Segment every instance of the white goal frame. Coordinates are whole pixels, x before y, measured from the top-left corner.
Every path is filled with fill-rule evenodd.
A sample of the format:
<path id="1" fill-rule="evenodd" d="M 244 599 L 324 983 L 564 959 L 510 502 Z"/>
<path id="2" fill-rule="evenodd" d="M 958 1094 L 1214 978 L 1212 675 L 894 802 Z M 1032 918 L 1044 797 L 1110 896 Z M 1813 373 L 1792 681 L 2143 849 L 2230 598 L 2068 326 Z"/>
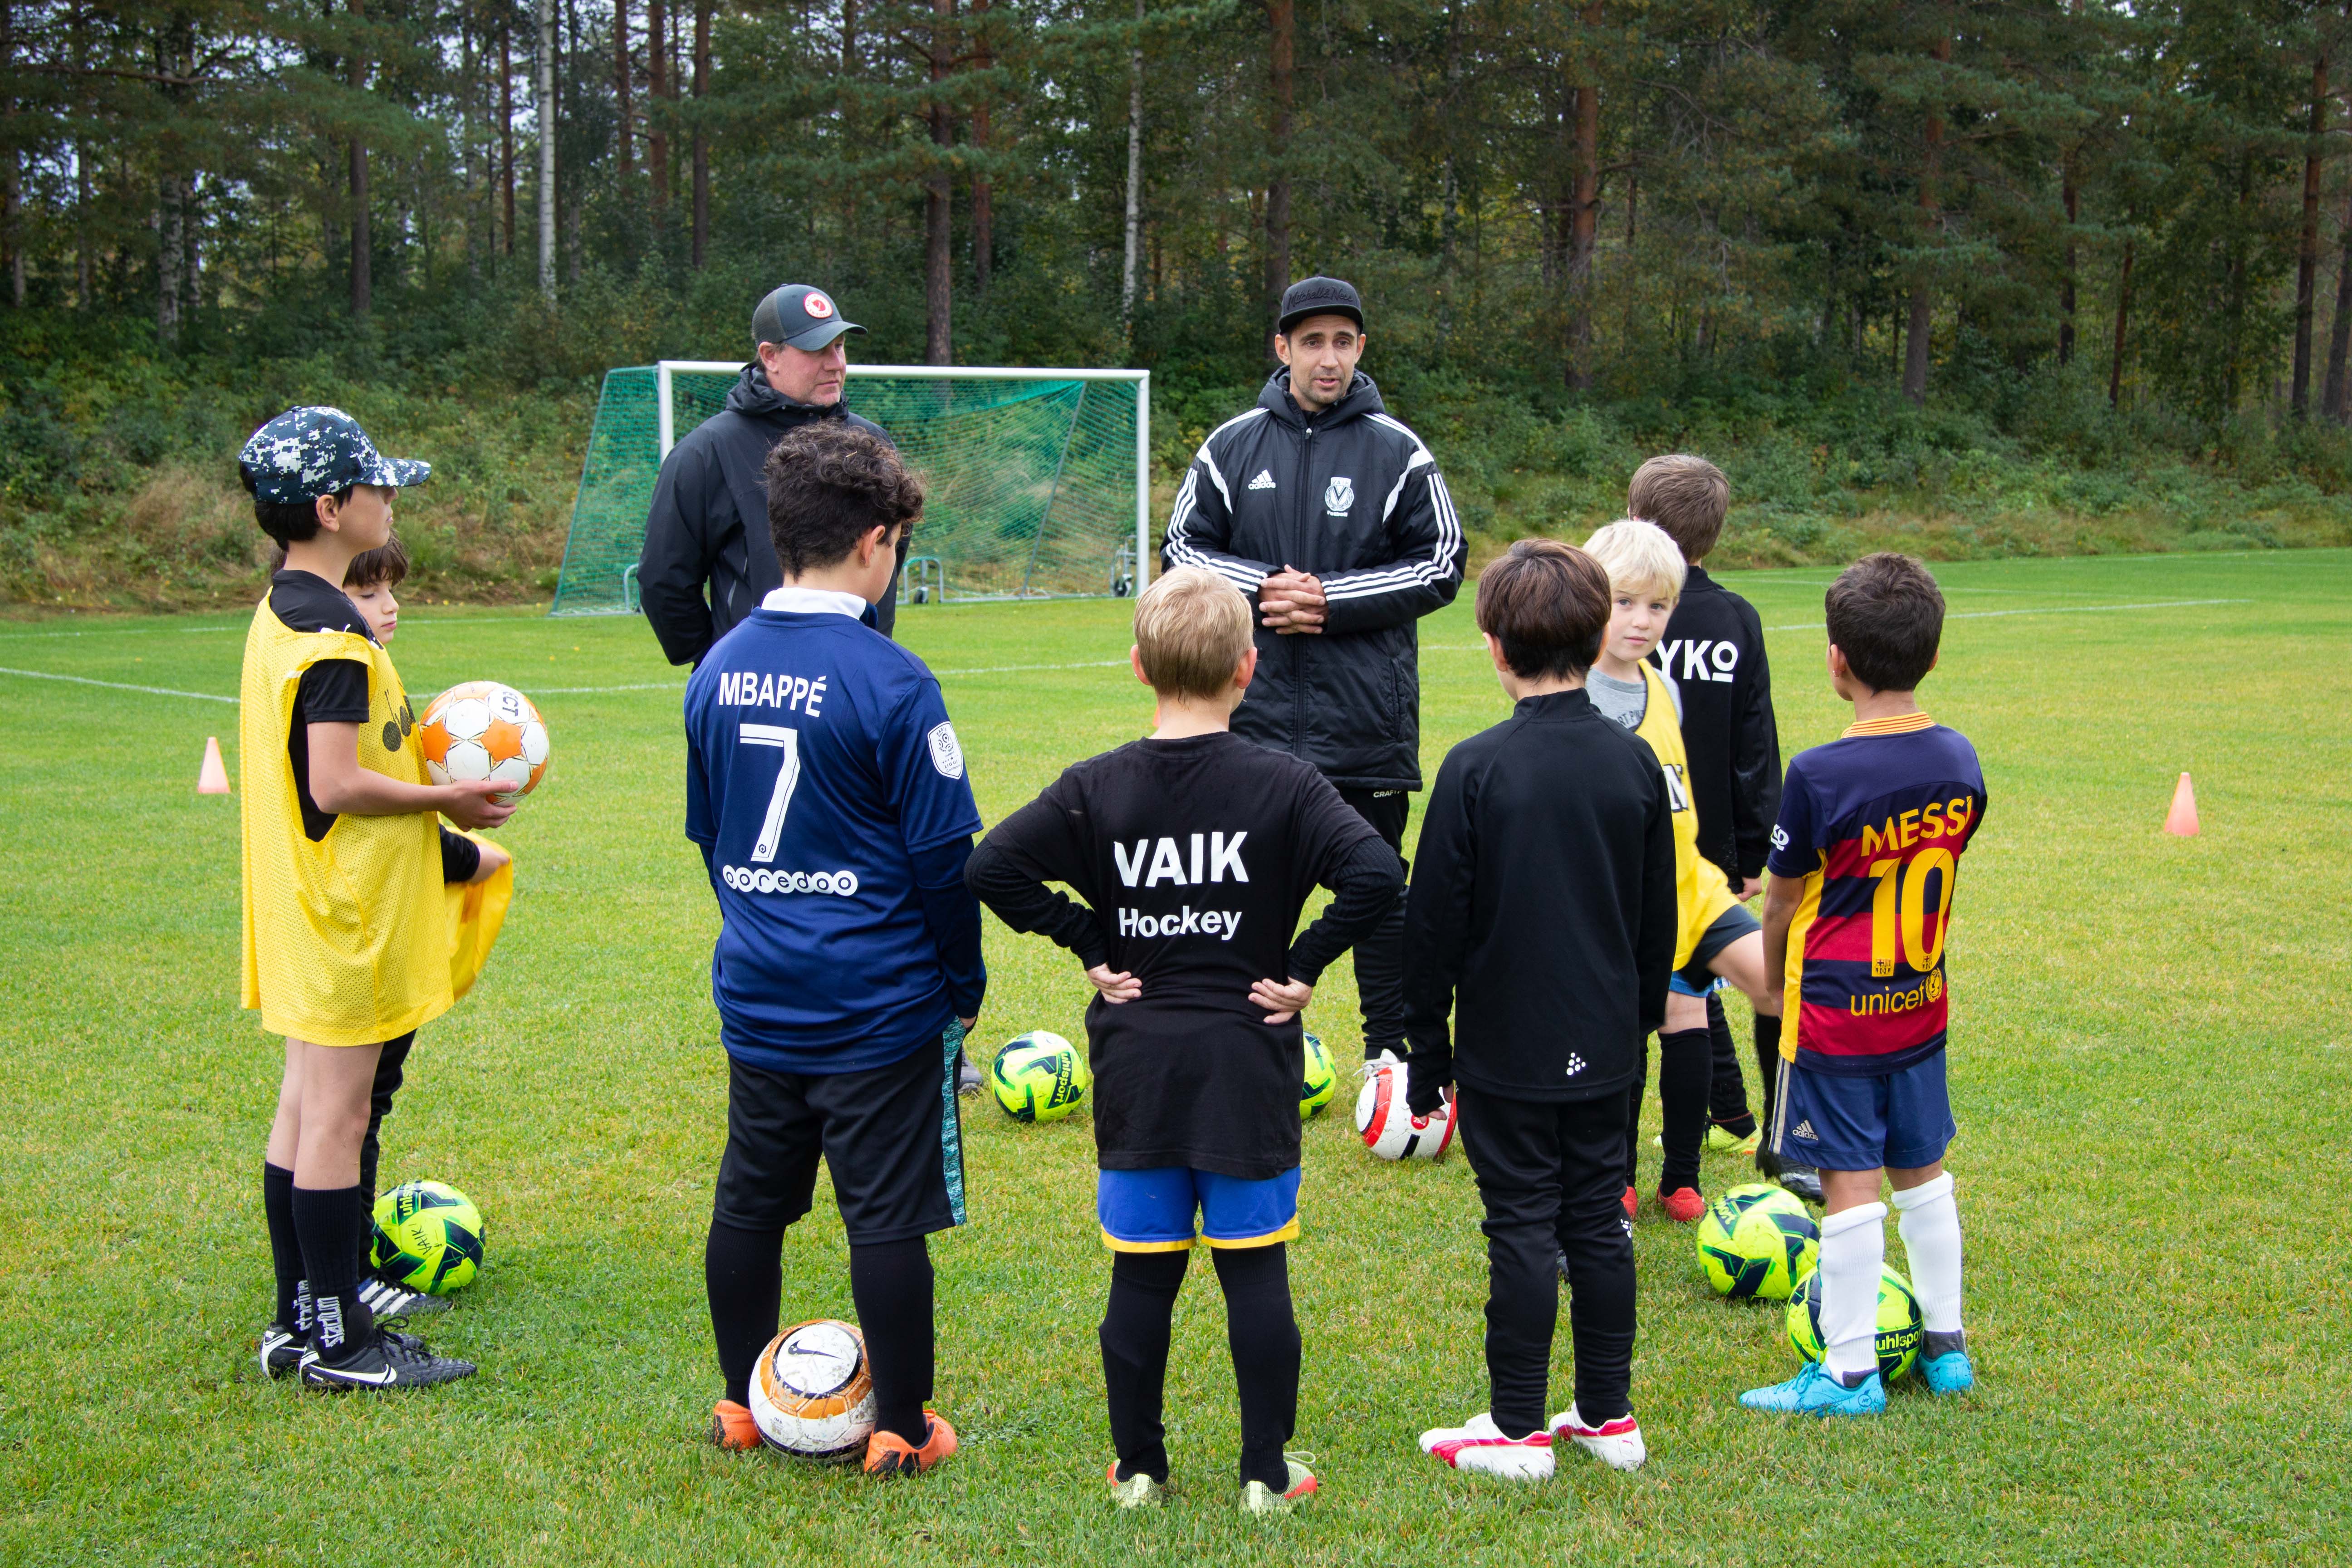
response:
<path id="1" fill-rule="evenodd" d="M 900 378 L 1129 382 L 1137 387 L 1136 500 L 1134 591 L 1139 596 L 1150 581 L 1150 373 L 1144 369 L 1078 369 L 870 364 L 852 363 L 846 367 L 849 377 L 885 376 Z M 659 360 L 656 364 L 659 452 L 665 461 L 675 445 L 674 372 L 738 374 L 745 367 L 742 361 Z"/>

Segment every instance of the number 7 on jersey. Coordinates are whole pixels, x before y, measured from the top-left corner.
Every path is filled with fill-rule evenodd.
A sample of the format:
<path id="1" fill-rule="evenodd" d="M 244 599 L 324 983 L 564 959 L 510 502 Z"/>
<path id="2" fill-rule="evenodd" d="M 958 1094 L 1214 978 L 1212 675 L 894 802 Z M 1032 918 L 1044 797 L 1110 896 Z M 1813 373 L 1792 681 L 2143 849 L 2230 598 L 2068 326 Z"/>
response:
<path id="1" fill-rule="evenodd" d="M 739 744 L 782 749 L 782 755 L 776 781 L 759 835 L 748 858 L 754 863 L 766 864 L 773 862 L 784 820 L 801 773 L 796 730 L 789 727 L 746 722 L 739 725 Z"/>

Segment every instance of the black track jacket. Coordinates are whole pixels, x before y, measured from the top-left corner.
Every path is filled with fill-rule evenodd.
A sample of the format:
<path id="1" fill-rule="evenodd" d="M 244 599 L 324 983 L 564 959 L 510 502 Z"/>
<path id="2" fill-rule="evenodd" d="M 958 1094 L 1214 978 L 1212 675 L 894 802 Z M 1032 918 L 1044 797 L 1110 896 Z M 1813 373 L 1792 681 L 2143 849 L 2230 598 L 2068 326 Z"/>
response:
<path id="1" fill-rule="evenodd" d="M 1699 850 L 1734 882 L 1762 875 L 1780 807 L 1781 772 L 1765 644 L 1758 611 L 1747 600 L 1717 584 L 1699 565 L 1689 567 L 1682 595 L 1653 660 L 1679 683 L 1683 702 L 1682 729 L 1697 823 Z"/>
<path id="2" fill-rule="evenodd" d="M 1530 1100 L 1576 1101 L 1625 1089 L 1640 1065 L 1645 1038 L 1663 1020 L 1677 933 L 1675 862 L 1666 776 L 1648 744 L 1601 714 L 1580 689 L 1522 699 L 1508 720 L 1458 744 L 1445 756 L 1427 805 L 1407 903 L 1404 986 L 1414 1095 L 1450 1078 L 1481 1091 Z"/>
<path id="3" fill-rule="evenodd" d="M 694 664 L 782 581 L 770 531 L 762 468 L 771 448 L 791 429 L 816 419 L 839 418 L 889 439 L 880 426 L 837 404 L 821 406 L 793 402 L 773 390 L 757 362 L 747 364 L 722 410 L 678 439 L 659 470 L 638 566 L 638 588 L 644 611 L 671 664 Z M 890 635 L 894 595 L 877 606 L 877 627 Z"/>
<path id="4" fill-rule="evenodd" d="M 1323 583 L 1328 608 L 1322 633 L 1282 635 L 1260 625 L 1255 632 L 1260 658 L 1256 678 L 1232 722 L 1234 733 L 1297 755 L 1341 788 L 1420 789 L 1417 619 L 1452 602 L 1463 578 L 1464 545 L 1458 519 L 1431 453 L 1406 426 L 1386 414 L 1376 384 L 1360 371 L 1341 401 L 1310 422 L 1289 394 L 1286 369 L 1269 379 L 1255 408 L 1213 431 L 1192 462 L 1171 510 L 1161 565 L 1202 567 L 1228 579 L 1255 602 L 1264 577 L 1286 565 L 1316 574 Z"/>

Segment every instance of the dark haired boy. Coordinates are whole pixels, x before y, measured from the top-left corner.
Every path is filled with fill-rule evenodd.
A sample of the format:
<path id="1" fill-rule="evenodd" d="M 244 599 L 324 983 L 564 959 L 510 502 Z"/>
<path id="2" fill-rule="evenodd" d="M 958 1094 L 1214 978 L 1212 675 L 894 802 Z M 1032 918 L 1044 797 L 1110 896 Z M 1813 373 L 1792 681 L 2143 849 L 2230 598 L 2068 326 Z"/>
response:
<path id="1" fill-rule="evenodd" d="M 1683 589 L 1654 659 L 1677 683 L 1682 700 L 1681 725 L 1702 854 L 1720 869 L 1736 895 L 1744 900 L 1758 894 L 1780 790 L 1780 764 L 1767 653 L 1759 617 L 1752 604 L 1712 579 L 1702 563 L 1720 540 L 1727 513 L 1729 482 L 1719 468 L 1699 456 L 1677 453 L 1654 457 L 1639 466 L 1628 487 L 1627 515 L 1656 524 L 1679 546 L 1687 567 Z M 1713 1066 L 1707 1146 L 1756 1153 L 1760 1170 L 1810 1202 L 1822 1199 L 1818 1178 L 1808 1167 L 1786 1166 L 1759 1146 L 1759 1131 L 1717 985 L 1704 996 Z M 1754 1049 L 1769 1118 L 1781 1021 L 1757 1016 Z"/>
<path id="2" fill-rule="evenodd" d="M 243 1002 L 286 1040 L 286 1062 L 264 1170 L 264 1205 L 277 1279 L 277 1311 L 262 1340 L 260 1362 L 275 1376 L 291 1356 L 307 1385 L 388 1389 L 447 1382 L 475 1371 L 469 1363 L 435 1355 L 411 1336 L 381 1331 L 361 1287 L 369 1217 L 361 1166 L 372 1086 L 386 1047 L 403 1050 L 417 1027 L 447 1009 L 453 998 L 437 813 L 471 828 L 495 826 L 511 815 L 490 783 L 428 783 L 409 702 L 388 654 L 340 587 L 355 558 L 388 544 L 395 489 L 427 479 L 427 464 L 384 459 L 349 415 L 329 406 L 291 408 L 258 428 L 238 454 L 241 479 L 254 498 L 257 523 L 286 552 L 247 634 L 241 689 Z"/>
<path id="3" fill-rule="evenodd" d="M 1646 1038 L 1663 1021 L 1679 923 L 1671 803 L 1665 776 L 1649 746 L 1595 708 L 1583 686 L 1612 614 L 1609 577 L 1589 555 L 1554 540 L 1519 541 L 1479 579 L 1475 616 L 1504 690 L 1516 703 L 1510 719 L 1454 747 L 1442 765 L 1424 823 L 1407 916 L 1408 1094 L 1416 1113 L 1434 1108 L 1441 1086 L 1455 1082 L 1458 1121 L 1484 1206 L 1490 1272 L 1486 1339 L 1491 1406 L 1462 1426 L 1423 1432 L 1421 1447 L 1451 1466 L 1514 1479 L 1542 1479 L 1553 1474 L 1555 1438 L 1565 1437 L 1615 1468 L 1636 1468 L 1647 1455 L 1629 1399 L 1634 1325 L 1634 1257 L 1621 1200 L 1630 1093 Z M 1576 1397 L 1548 1423 L 1543 1416 L 1561 1256 L 1570 1282 Z"/>
<path id="4" fill-rule="evenodd" d="M 1981 824 L 1988 795 L 1971 743 L 1918 709 L 1915 689 L 1936 665 L 1945 605 L 1933 578 L 1916 559 L 1885 552 L 1863 558 L 1841 574 L 1826 594 L 1829 678 L 1839 697 L 1854 704 L 1855 721 L 1838 741 L 1801 752 L 1790 764 L 1773 841 L 1763 923 L 1769 965 L 1791 994 L 1769 1140 L 1779 1153 L 1819 1168 L 1827 1197 L 1819 1262 L 1822 1359 L 1787 1382 L 1742 1394 L 1748 1408 L 1823 1415 L 1879 1414 L 1886 1405 L 1874 1347 L 1878 1279 L 1884 1261 L 1882 1175 L 1889 1182 L 1926 1325 L 1921 1370 L 1932 1392 L 1954 1394 L 1974 1384 L 1961 1319 L 1962 1241 L 1951 1178 L 1940 1163 L 1955 1130 L 1945 1081 L 1948 989 L 1943 967 L 1958 861 Z"/>
<path id="5" fill-rule="evenodd" d="M 932 1410 L 934 1277 L 926 1238 L 965 1219 L 956 1064 L 985 992 L 978 906 L 961 879 L 980 818 L 938 684 L 919 658 L 873 629 L 874 605 L 892 586 L 898 542 L 920 516 L 924 489 L 879 435 L 830 420 L 788 432 L 764 464 L 768 521 L 783 582 L 704 655 L 687 688 L 687 835 L 701 848 L 722 921 L 710 973 L 730 1068 L 729 1128 L 706 1250 L 706 1284 L 725 1393 L 714 1410 L 712 1437 L 724 1448 L 759 1447 L 747 1394 L 760 1352 L 778 1331 L 782 1234 L 811 1209 L 819 1157 L 827 1165 L 849 1243 L 849 1278 L 873 1381 L 877 1424 L 863 1461 L 869 1475 L 917 1475 L 956 1452 L 954 1429 Z"/>
<path id="6" fill-rule="evenodd" d="M 1373 827 L 1308 763 L 1233 735 L 1230 723 L 1257 669 L 1249 602 L 1223 577 L 1182 566 L 1168 572 L 1138 599 L 1131 663 L 1157 699 L 1151 735 L 1070 767 L 1037 800 L 998 825 L 972 855 L 967 881 L 1014 931 L 1045 932 L 1077 954 L 1098 994 L 1087 1010 L 1098 1165 L 1097 1215 L 1114 1265 L 1100 1338 L 1116 1458 L 1108 1477 L 1118 1507 L 1156 1506 L 1170 1474 L 1161 1403 L 1174 1306 L 1195 1239 L 1207 1242 L 1223 1290 L 1241 1405 L 1240 1510 L 1254 1515 L 1286 1513 L 1318 1487 L 1307 1466 L 1284 1453 L 1295 1426 L 1301 1350 L 1287 1279 L 1286 1242 L 1298 1233 L 1300 1016 L 1324 968 L 1395 909 L 1403 868 Z M 1293 941 L 1303 905 L 1318 883 L 1338 894 L 1328 911 Z M 1046 888 L 1054 881 L 1077 890 L 1082 905 Z"/>

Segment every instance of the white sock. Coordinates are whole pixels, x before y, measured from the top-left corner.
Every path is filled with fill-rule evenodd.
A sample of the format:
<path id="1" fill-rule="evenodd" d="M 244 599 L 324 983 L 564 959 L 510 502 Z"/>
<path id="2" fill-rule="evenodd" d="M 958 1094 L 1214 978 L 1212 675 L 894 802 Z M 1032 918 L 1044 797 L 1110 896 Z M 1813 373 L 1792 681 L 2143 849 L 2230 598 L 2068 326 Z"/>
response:
<path id="1" fill-rule="evenodd" d="M 1878 1288 L 1885 1255 L 1883 1222 L 1887 1211 L 1884 1204 L 1872 1203 L 1829 1215 L 1822 1221 L 1820 1254 L 1822 1336 L 1825 1348 L 1824 1367 L 1844 1380 L 1875 1370 L 1877 1363 L 1874 1343 Z"/>
<path id="2" fill-rule="evenodd" d="M 1955 1200 L 1953 1176 L 1947 1171 L 1923 1185 L 1893 1194 L 1899 1231 L 1908 1254 L 1913 1286 L 1921 1303 L 1926 1331 L 1936 1333 L 1957 1333 L 1962 1331 L 1962 1236 Z"/>

